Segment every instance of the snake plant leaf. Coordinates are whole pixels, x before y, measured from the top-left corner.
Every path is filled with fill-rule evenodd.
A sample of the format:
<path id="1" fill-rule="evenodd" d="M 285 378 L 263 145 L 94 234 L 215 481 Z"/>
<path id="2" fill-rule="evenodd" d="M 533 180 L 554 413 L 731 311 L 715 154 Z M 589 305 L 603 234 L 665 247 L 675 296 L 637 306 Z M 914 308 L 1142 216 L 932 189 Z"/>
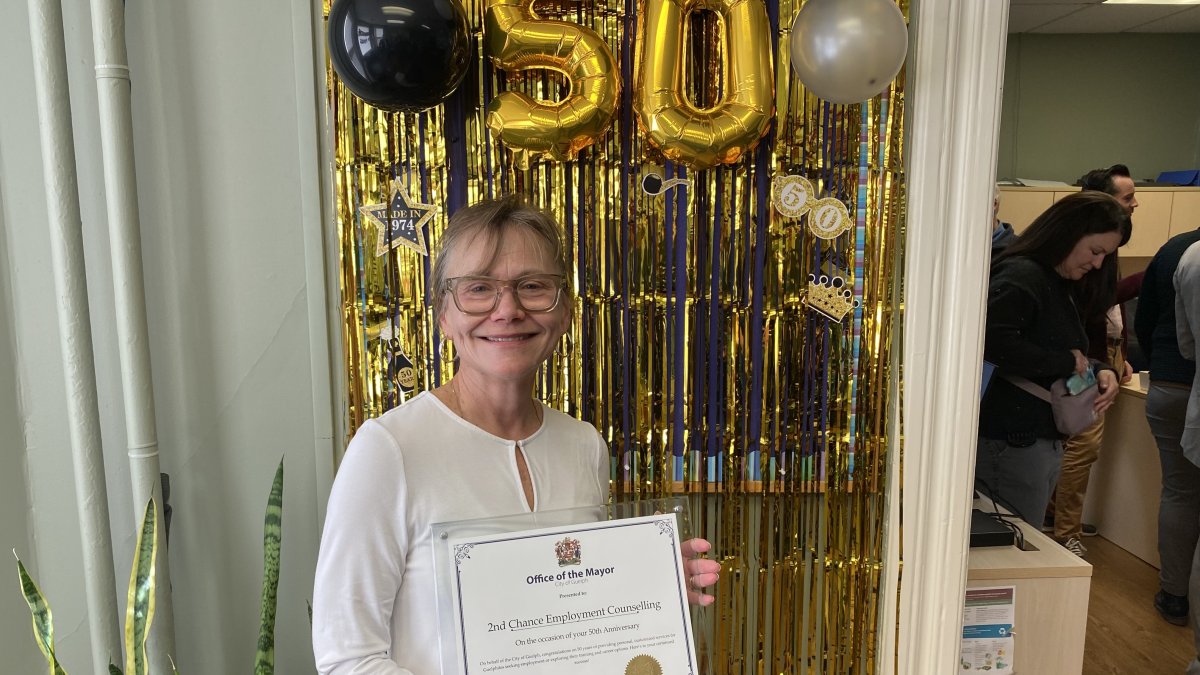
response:
<path id="1" fill-rule="evenodd" d="M 110 663 L 108 666 L 109 675 L 123 675 L 122 671 L 115 665 Z"/>
<path id="2" fill-rule="evenodd" d="M 276 472 L 268 501 L 264 522 L 264 539 L 263 543 L 264 567 L 262 592 L 260 606 L 260 625 L 255 666 L 255 675 L 274 675 L 274 635 L 277 605 L 277 595 L 280 563 L 284 470 L 282 458 Z"/>
<path id="3" fill-rule="evenodd" d="M 145 646 L 155 608 L 155 568 L 157 549 L 157 518 L 154 499 L 150 498 L 147 504 L 140 529 L 129 582 L 125 628 L 126 675 L 149 675 L 149 669 Z"/>
<path id="4" fill-rule="evenodd" d="M 31 612 L 34 636 L 40 650 L 47 661 L 50 675 L 66 675 L 65 671 L 57 661 L 54 650 L 52 614 L 48 602 L 17 556 L 19 578 L 23 596 Z"/>

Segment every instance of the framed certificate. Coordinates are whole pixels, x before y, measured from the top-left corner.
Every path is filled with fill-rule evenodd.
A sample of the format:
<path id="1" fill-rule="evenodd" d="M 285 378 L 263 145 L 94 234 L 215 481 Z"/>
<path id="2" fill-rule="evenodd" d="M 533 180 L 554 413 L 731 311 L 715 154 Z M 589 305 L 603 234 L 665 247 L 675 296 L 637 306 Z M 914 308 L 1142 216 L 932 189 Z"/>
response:
<path id="1" fill-rule="evenodd" d="M 663 513 L 609 520 L 606 506 L 433 525 L 435 567 L 438 583 L 438 616 L 443 675 L 509 674 L 560 675 L 564 672 L 645 675 L 698 675 L 680 543 L 680 509 L 668 509 Z"/>

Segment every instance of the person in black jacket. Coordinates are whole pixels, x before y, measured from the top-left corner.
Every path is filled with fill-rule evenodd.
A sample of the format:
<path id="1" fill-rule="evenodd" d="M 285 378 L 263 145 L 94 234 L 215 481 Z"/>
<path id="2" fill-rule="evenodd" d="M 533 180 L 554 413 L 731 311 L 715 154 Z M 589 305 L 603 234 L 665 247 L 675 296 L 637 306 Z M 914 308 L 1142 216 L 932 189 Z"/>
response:
<path id="1" fill-rule="evenodd" d="M 1195 363 L 1181 356 L 1176 334 L 1175 291 L 1173 278 L 1185 251 L 1200 239 L 1200 229 L 1174 236 L 1160 248 L 1146 269 L 1134 322 L 1134 330 L 1150 365 L 1150 384 L 1146 398 L 1146 418 L 1159 450 L 1162 478 L 1158 527 L 1158 548 L 1160 559 L 1160 590 L 1155 596 L 1154 605 L 1165 620 L 1176 625 L 1187 625 L 1189 605 L 1187 596 L 1193 556 L 1200 536 L 1200 468 L 1184 457 L 1181 444 L 1189 395 L 1195 373 Z"/>
<path id="2" fill-rule="evenodd" d="M 996 366 L 995 376 L 981 403 L 975 473 L 976 485 L 1029 523 L 1040 526 L 1059 473 L 1063 446 L 1049 403 L 1023 390 L 1009 378 L 1023 378 L 1048 390 L 1053 382 L 1094 367 L 1100 390 L 1094 406 L 1098 415 L 1110 406 L 1119 390 L 1117 376 L 1106 364 L 1086 359 L 1088 343 L 1072 294 L 1097 281 L 1088 278 L 1119 245 L 1128 216 L 1114 198 L 1101 192 L 1082 192 L 1065 197 L 1046 210 L 995 262 L 989 286 L 984 358 Z"/>
<path id="3" fill-rule="evenodd" d="M 994 188 L 993 205 L 993 218 L 991 232 L 991 259 L 993 264 L 1007 247 L 1015 241 L 1017 236 L 1011 224 L 1001 221 L 999 215 L 1000 200 L 1001 196 L 999 188 Z"/>

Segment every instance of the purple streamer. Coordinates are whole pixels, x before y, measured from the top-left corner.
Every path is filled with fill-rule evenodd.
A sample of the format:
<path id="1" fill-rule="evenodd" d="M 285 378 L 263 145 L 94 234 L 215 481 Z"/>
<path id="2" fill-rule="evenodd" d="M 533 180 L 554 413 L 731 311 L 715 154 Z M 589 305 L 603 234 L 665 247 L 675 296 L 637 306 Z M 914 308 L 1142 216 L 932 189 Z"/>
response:
<path id="1" fill-rule="evenodd" d="M 684 355 L 686 342 L 687 280 L 687 201 L 689 196 L 686 185 L 678 185 L 673 193 L 675 203 L 674 252 L 675 259 L 671 270 L 674 294 L 671 327 L 674 345 L 673 369 L 674 377 L 672 453 L 682 469 L 683 439 L 685 435 L 684 411 L 686 398 L 684 378 L 686 374 Z M 680 167 L 677 173 L 679 178 L 686 178 L 686 170 Z"/>
<path id="2" fill-rule="evenodd" d="M 448 181 L 445 207 L 448 214 L 452 214 L 467 203 L 467 158 L 466 127 L 467 110 L 472 104 L 466 99 L 476 89 L 473 74 L 477 72 L 472 68 L 471 73 L 443 106 L 443 134 L 447 155 Z M 473 57 L 479 58 L 477 51 L 473 46 Z"/>
<path id="3" fill-rule="evenodd" d="M 629 175 L 622 174 L 620 188 L 621 213 L 620 238 L 622 257 L 621 264 L 613 269 L 619 269 L 621 293 L 621 376 L 622 440 L 621 451 L 623 456 L 619 458 L 624 466 L 624 477 L 627 481 L 630 476 L 629 468 L 633 441 L 631 400 L 634 395 L 632 380 L 633 342 L 630 306 L 630 266 L 632 262 L 630 252 L 630 230 L 632 206 L 629 193 L 630 175 L 636 176 L 636 163 L 623 161 L 622 165 Z M 633 58 L 637 28 L 637 0 L 625 0 L 624 13 L 623 48 L 621 52 L 621 71 L 623 82 L 633 83 Z M 622 159 L 633 158 L 634 121 L 632 87 L 628 85 L 621 88 L 620 123 L 621 134 L 620 141 Z"/>

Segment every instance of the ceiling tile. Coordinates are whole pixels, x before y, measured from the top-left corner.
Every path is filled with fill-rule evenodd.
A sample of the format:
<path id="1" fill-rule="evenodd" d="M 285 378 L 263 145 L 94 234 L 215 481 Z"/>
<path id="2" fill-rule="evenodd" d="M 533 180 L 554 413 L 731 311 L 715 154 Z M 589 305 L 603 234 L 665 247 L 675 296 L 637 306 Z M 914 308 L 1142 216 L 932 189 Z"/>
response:
<path id="1" fill-rule="evenodd" d="M 1172 15 L 1129 28 L 1130 32 L 1171 33 L 1189 33 L 1193 32 L 1200 33 L 1200 7 L 1192 7 Z"/>
<path id="2" fill-rule="evenodd" d="M 1178 6 L 1160 5 L 1097 5 L 1087 7 L 1044 24 L 1029 32 L 1038 33 L 1107 33 L 1120 32 L 1177 14 L 1181 11 Z"/>
<path id="3" fill-rule="evenodd" d="M 1085 9 L 1089 5 L 1079 4 L 1067 4 L 1055 4 L 1023 5 L 1013 4 L 1010 8 L 1008 32 L 1013 33 L 1029 32 L 1059 18 Z"/>

